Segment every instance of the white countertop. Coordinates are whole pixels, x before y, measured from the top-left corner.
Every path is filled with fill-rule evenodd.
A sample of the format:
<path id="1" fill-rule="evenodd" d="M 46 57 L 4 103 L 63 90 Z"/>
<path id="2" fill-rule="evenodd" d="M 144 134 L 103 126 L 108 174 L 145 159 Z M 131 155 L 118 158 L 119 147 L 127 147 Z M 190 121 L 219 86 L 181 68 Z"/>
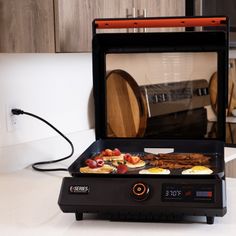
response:
<path id="1" fill-rule="evenodd" d="M 194 218 L 194 223 L 141 223 L 119 222 L 111 222 L 107 220 L 99 220 L 85 215 L 85 220 L 76 222 L 74 213 L 62 213 L 58 206 L 57 202 L 61 185 L 62 177 L 67 175 L 67 173 L 42 173 L 33 171 L 31 168 L 29 168 L 12 173 L 6 174 L 0 174 L 0 236 L 7 236 L 15 235 L 24 236 L 43 236 L 48 235 L 52 236 L 95 235 L 109 235 L 116 236 L 127 235 L 131 236 L 146 235 L 172 235 L 177 236 L 192 235 L 235 235 L 236 231 L 236 179 L 227 178 L 227 197 L 228 213 L 222 218 L 216 216 L 214 225 L 207 225 L 205 222 L 205 217 Z"/>

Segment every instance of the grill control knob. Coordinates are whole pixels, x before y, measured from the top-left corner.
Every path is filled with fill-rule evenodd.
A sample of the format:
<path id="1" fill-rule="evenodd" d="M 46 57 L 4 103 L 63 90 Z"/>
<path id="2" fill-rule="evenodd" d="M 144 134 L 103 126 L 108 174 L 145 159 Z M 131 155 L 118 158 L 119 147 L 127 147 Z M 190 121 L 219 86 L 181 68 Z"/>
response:
<path id="1" fill-rule="evenodd" d="M 139 183 L 135 183 L 132 187 L 131 194 L 134 199 L 138 201 L 143 201 L 147 199 L 149 195 L 149 189 L 148 185 L 140 182 Z"/>

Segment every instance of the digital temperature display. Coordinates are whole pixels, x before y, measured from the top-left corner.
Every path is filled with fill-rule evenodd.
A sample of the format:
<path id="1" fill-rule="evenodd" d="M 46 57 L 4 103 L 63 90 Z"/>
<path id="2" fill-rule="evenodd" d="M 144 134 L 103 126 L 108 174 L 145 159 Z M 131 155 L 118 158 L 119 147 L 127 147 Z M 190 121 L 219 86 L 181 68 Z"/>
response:
<path id="1" fill-rule="evenodd" d="M 162 187 L 162 201 L 183 202 L 214 202 L 214 185 L 206 185 L 192 184 L 194 185 L 186 184 L 163 184 Z"/>
<path id="2" fill-rule="evenodd" d="M 165 197 L 169 198 L 167 197 L 182 198 L 183 193 L 181 189 L 174 189 L 176 190 L 172 189 L 174 190 L 168 189 L 166 189 L 164 194 L 165 196 Z"/>

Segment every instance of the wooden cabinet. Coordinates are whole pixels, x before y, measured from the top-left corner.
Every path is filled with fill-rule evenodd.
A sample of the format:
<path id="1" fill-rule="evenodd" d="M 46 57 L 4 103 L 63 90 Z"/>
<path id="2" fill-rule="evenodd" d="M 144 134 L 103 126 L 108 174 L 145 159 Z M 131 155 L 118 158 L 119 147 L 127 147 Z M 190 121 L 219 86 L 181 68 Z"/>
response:
<path id="1" fill-rule="evenodd" d="M 147 16 L 151 17 L 166 16 L 183 16 L 185 13 L 185 0 L 134 0 L 133 2 L 133 6 L 142 13 L 143 9 L 146 9 L 146 12 Z"/>
<path id="2" fill-rule="evenodd" d="M 92 28 L 92 22 L 94 18 L 99 18 L 103 17 L 109 18 L 122 17 L 126 18 L 126 9 L 132 8 L 132 1 L 126 0 L 70 0 L 68 3 L 68 0 L 55 0 L 56 22 L 56 38 L 57 43 L 56 47 L 58 52 L 82 52 L 91 50 Z"/>
<path id="3" fill-rule="evenodd" d="M 53 0 L 0 0 L 0 52 L 14 53 L 15 52 L 55 52 L 54 27 L 54 21 Z"/>
<path id="4" fill-rule="evenodd" d="M 57 52 L 82 52 L 91 51 L 92 27 L 92 22 L 94 18 L 125 18 L 134 16 L 139 17 L 144 14 L 142 13 L 145 8 L 147 16 L 183 16 L 185 13 L 185 0 L 114 0 L 55 0 L 55 10 L 56 16 L 55 20 L 56 24 L 56 43 Z M 146 31 L 152 31 L 151 29 Z"/>
<path id="5" fill-rule="evenodd" d="M 137 16 L 141 15 L 142 18 L 143 12 L 144 12 L 147 17 L 171 16 L 184 16 L 185 14 L 185 0 L 134 0 L 134 6 L 136 10 L 137 8 Z M 159 29 L 147 29 L 144 31 L 148 32 L 169 31 L 180 31 L 184 29 L 182 28 L 177 29 L 175 28 L 163 28 Z"/>
<path id="6" fill-rule="evenodd" d="M 0 0 L 0 52 L 8 52 L 6 53 L 16 52 L 84 52 L 91 51 L 92 29 L 92 21 L 96 18 L 116 18 L 139 17 L 143 14 L 144 8 L 147 16 L 177 16 L 184 15 L 185 11 L 185 0 Z M 137 30 L 131 29 L 129 31 L 137 32 Z M 157 31 L 149 28 L 147 31 Z M 124 29 L 119 31 L 127 31 Z M 118 30 L 111 30 L 113 32 Z M 144 31 L 143 29 L 138 31 Z"/>

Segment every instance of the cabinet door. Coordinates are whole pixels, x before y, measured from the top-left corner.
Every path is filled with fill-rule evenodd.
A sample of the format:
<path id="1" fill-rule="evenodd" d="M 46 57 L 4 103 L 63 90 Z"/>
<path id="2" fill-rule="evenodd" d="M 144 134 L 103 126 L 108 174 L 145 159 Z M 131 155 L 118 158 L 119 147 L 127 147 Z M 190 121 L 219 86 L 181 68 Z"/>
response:
<path id="1" fill-rule="evenodd" d="M 55 52 L 54 27 L 54 21 L 53 0 L 0 0 L 0 52 L 14 53 L 17 52 L 27 53 L 34 52 Z"/>
<path id="2" fill-rule="evenodd" d="M 127 11 L 131 12 L 133 1 L 127 0 L 65 0 L 55 0 L 56 26 L 56 44 L 57 52 L 82 52 L 91 51 L 92 37 L 92 23 L 93 19 L 98 18 L 114 18 L 127 17 Z"/>
<path id="3" fill-rule="evenodd" d="M 149 17 L 153 17 L 168 16 L 184 16 L 185 14 L 185 0 L 134 0 L 134 6 L 139 12 L 141 15 L 143 9 L 146 9 L 148 18 Z"/>
<path id="4" fill-rule="evenodd" d="M 56 28 L 56 44 L 57 52 L 82 52 L 91 51 L 92 29 L 92 21 L 96 18 L 124 18 L 142 15 L 142 9 L 147 9 L 147 16 L 179 16 L 185 14 L 185 0 L 113 0 L 55 0 Z M 131 32 L 136 32 L 137 30 L 130 29 Z M 155 29 L 151 29 L 147 31 L 158 31 Z"/>
<path id="5" fill-rule="evenodd" d="M 185 14 L 185 0 L 134 0 L 134 6 L 137 12 L 137 16 L 142 16 L 145 10 L 146 17 L 150 17 L 179 16 L 184 16 Z M 182 31 L 185 29 L 181 28 L 163 28 L 161 29 L 146 29 L 147 32 L 170 31 Z M 139 30 L 142 31 L 142 30 L 143 29 Z"/>

